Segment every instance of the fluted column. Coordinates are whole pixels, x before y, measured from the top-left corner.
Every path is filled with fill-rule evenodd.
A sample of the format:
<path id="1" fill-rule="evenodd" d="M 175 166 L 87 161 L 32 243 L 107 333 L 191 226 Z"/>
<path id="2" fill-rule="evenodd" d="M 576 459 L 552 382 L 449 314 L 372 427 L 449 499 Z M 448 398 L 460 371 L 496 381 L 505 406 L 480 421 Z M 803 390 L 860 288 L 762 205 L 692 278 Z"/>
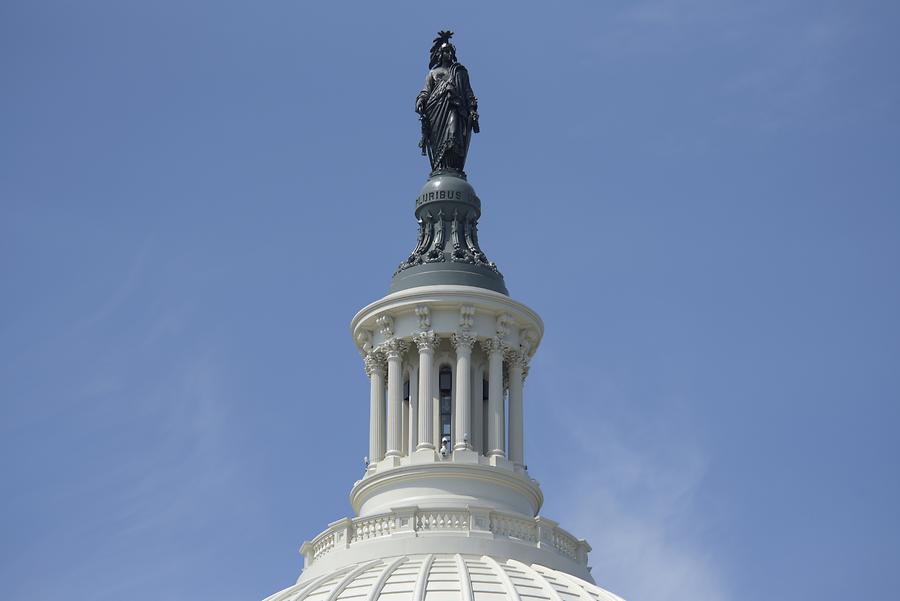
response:
<path id="1" fill-rule="evenodd" d="M 384 457 L 385 449 L 385 421 L 384 388 L 385 365 L 383 355 L 378 352 L 369 352 L 365 358 L 365 370 L 370 379 L 370 432 L 369 461 L 373 463 L 379 461 Z"/>
<path id="2" fill-rule="evenodd" d="M 409 437 L 407 445 L 410 454 L 415 451 L 418 443 L 418 372 L 417 368 L 410 371 L 409 398 L 409 418 L 408 433 Z"/>
<path id="3" fill-rule="evenodd" d="M 456 365 L 455 400 L 455 435 L 454 450 L 463 450 L 471 448 L 471 351 L 477 339 L 467 331 L 462 333 L 453 334 L 451 339 L 457 355 Z"/>
<path id="4" fill-rule="evenodd" d="M 387 361 L 387 446 L 385 457 L 398 457 L 402 455 L 402 354 L 408 345 L 404 341 L 394 338 L 386 342 L 383 348 Z"/>
<path id="5" fill-rule="evenodd" d="M 418 381 L 418 439 L 417 450 L 435 450 L 434 437 L 434 419 L 432 375 L 436 337 L 433 331 L 424 331 L 415 335 L 413 339 L 419 351 Z"/>
<path id="6" fill-rule="evenodd" d="M 523 352 L 511 350 L 506 353 L 509 372 L 509 400 L 508 413 L 509 427 L 508 456 L 511 461 L 518 465 L 524 465 L 524 423 L 523 390 L 524 365 L 525 357 Z"/>
<path id="7" fill-rule="evenodd" d="M 473 372 L 471 407 L 472 407 L 471 419 L 472 429 L 472 436 L 470 440 L 474 450 L 482 454 L 485 454 L 485 443 L 483 439 L 484 426 L 483 422 L 484 412 L 484 393 L 483 389 L 484 373 L 484 368 L 480 368 Z"/>
<path id="8" fill-rule="evenodd" d="M 503 392 L 503 347 L 498 339 L 489 339 L 482 341 L 482 346 L 489 359 L 489 412 L 487 456 L 505 456 Z"/>

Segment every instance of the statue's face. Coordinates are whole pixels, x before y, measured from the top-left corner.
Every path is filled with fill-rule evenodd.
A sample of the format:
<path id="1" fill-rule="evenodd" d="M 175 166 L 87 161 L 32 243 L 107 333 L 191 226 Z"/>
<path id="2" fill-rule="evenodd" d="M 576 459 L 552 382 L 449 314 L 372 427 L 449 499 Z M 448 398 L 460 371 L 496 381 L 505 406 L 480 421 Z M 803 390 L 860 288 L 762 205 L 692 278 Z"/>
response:
<path id="1" fill-rule="evenodd" d="M 441 48 L 440 52 L 441 62 L 443 64 L 450 64 L 452 60 L 452 57 L 450 49 L 448 45 L 444 44 Z"/>

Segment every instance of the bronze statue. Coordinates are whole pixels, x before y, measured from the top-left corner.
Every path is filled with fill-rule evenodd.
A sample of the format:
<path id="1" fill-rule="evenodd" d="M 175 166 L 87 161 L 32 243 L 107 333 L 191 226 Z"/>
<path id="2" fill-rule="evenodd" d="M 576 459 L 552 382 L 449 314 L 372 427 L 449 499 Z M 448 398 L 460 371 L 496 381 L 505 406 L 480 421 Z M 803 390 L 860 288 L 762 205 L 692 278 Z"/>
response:
<path id="1" fill-rule="evenodd" d="M 457 62 L 455 46 L 449 41 L 454 32 L 440 31 L 434 41 L 430 53 L 429 71 L 423 88 L 416 98 L 416 111 L 420 116 L 422 127 L 422 137 L 419 144 L 423 154 L 429 157 L 433 174 L 448 170 L 463 172 L 472 131 L 479 133 L 477 100 L 470 85 L 466 68 Z"/>

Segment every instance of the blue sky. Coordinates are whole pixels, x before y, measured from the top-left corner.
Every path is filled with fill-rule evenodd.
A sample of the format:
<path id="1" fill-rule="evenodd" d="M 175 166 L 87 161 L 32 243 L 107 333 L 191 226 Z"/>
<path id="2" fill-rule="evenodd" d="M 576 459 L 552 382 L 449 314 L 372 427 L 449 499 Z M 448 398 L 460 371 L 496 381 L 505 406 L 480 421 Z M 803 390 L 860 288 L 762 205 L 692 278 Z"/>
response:
<path id="1" fill-rule="evenodd" d="M 547 331 L 526 384 L 526 456 L 547 497 L 543 513 L 591 542 L 597 582 L 631 600 L 894 599 L 900 583 L 900 280 L 900 76 L 900 5 L 894 2 L 637 0 L 564 4 L 211 2 L 7 2 L 0 6 L 0 471 L 0 594 L 4 599 L 259 600 L 298 577 L 300 543 L 350 511 L 346 496 L 367 451 L 367 382 L 347 328 L 354 311 L 385 293 L 392 272 L 414 244 L 413 200 L 427 173 L 413 107 L 434 32 L 450 27 L 479 99 L 483 132 L 474 138 L 467 171 L 484 203 L 481 244 L 505 274 L 510 293 L 542 314 Z"/>

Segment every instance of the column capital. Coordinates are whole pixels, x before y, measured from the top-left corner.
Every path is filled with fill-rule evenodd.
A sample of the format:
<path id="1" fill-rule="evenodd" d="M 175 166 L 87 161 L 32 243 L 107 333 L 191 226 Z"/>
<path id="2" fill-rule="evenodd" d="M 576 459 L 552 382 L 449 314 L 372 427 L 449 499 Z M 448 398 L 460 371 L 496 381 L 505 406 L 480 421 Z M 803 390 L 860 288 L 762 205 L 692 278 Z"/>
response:
<path id="1" fill-rule="evenodd" d="M 364 364 L 366 373 L 370 378 L 373 374 L 377 373 L 383 376 L 385 372 L 386 366 L 384 355 L 378 351 L 374 351 L 367 354 L 364 359 Z"/>
<path id="2" fill-rule="evenodd" d="M 472 349 L 477 340 L 475 336 L 467 332 L 461 332 L 451 334 L 451 342 L 453 346 L 458 352 L 471 352 Z"/>
<path id="3" fill-rule="evenodd" d="M 525 366 L 527 363 L 527 358 L 524 352 L 508 347 L 504 349 L 504 357 L 510 367 L 519 367 L 524 370 Z"/>
<path id="4" fill-rule="evenodd" d="M 391 338 L 381 345 L 382 350 L 388 360 L 399 358 L 407 349 L 409 345 L 405 340 L 396 338 Z"/>
<path id="5" fill-rule="evenodd" d="M 496 352 L 502 353 L 504 346 L 500 338 L 488 338 L 480 340 L 480 344 L 484 352 L 489 355 Z"/>
<path id="6" fill-rule="evenodd" d="M 418 348 L 419 352 L 433 352 L 435 349 L 437 338 L 433 330 L 426 331 L 422 331 L 414 335 L 412 339 Z"/>

